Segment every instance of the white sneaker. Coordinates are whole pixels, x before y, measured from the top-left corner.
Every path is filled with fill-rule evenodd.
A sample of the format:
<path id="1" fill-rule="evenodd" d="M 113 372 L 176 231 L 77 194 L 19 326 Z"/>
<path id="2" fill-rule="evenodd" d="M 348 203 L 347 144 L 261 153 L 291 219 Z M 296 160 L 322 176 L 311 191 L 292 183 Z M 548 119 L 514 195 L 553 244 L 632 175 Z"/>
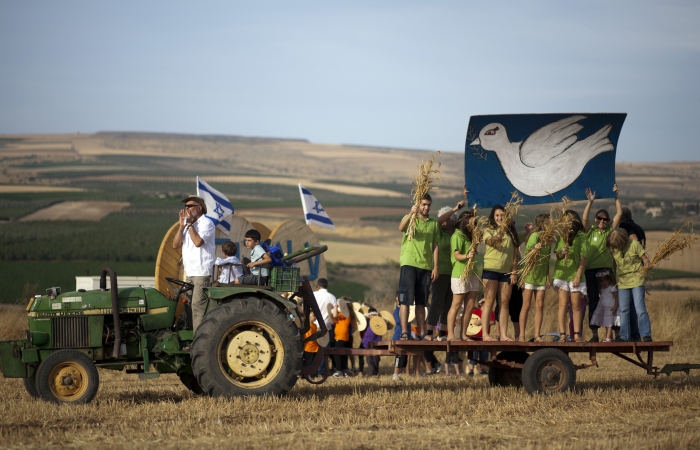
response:
<path id="1" fill-rule="evenodd" d="M 334 374 L 333 372 L 333 377 L 340 378 L 338 377 L 342 377 L 342 376 L 341 372 L 337 371 Z"/>
<path id="2" fill-rule="evenodd" d="M 400 374 L 393 374 L 392 379 L 395 382 L 400 382 L 404 380 L 398 375 Z"/>

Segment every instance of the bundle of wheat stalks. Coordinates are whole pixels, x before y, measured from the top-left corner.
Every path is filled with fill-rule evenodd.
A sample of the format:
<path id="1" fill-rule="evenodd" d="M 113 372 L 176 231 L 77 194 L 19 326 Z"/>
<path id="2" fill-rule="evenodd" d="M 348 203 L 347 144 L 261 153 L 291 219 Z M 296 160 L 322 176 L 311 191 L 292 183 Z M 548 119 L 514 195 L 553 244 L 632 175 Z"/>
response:
<path id="1" fill-rule="evenodd" d="M 414 205 L 419 206 L 422 200 L 431 189 L 433 183 L 440 180 L 440 170 L 441 162 L 437 162 L 437 167 L 433 168 L 434 162 L 434 155 L 431 154 L 430 160 L 426 161 L 422 159 L 422 163 L 419 167 L 419 171 L 414 180 L 412 193 Z M 416 214 L 412 213 L 409 219 L 409 223 L 407 229 L 407 236 L 409 240 L 413 239 L 415 233 L 416 221 Z M 440 156 L 442 152 L 437 151 L 438 155 Z"/>
<path id="2" fill-rule="evenodd" d="M 523 203 L 523 199 L 518 195 L 517 191 L 513 191 L 511 198 L 505 206 L 504 209 L 504 216 L 502 221 L 498 228 L 498 233 L 504 236 L 509 233 L 510 224 L 514 221 L 517 215 L 519 210 Z M 494 248 L 500 248 L 502 240 L 494 244 Z"/>
<path id="3" fill-rule="evenodd" d="M 549 218 L 543 223 L 541 231 L 538 232 L 538 239 L 543 247 L 553 244 L 558 236 L 565 240 L 567 239 L 573 224 L 573 219 L 571 215 L 566 212 L 571 202 L 565 196 L 562 200 L 562 205 L 560 209 L 554 206 L 550 209 Z M 539 261 L 539 250 L 533 247 L 520 261 L 521 268 L 518 270 L 519 282 L 519 286 L 522 287 L 527 277 L 534 269 Z M 549 255 L 545 256 L 543 254 L 543 258 L 549 258 Z"/>
<path id="4" fill-rule="evenodd" d="M 700 237 L 694 235 L 693 222 L 685 222 L 680 228 L 676 229 L 674 233 L 662 243 L 648 265 L 641 267 L 639 271 L 643 277 L 647 277 L 650 270 L 663 260 L 668 260 L 671 255 L 679 251 L 681 251 L 700 241 Z M 681 234 L 685 227 L 689 230 L 686 234 Z"/>
<path id="5" fill-rule="evenodd" d="M 474 221 L 472 225 L 471 240 L 471 246 L 468 253 L 473 250 L 476 251 L 477 247 L 483 238 L 485 228 L 488 226 L 488 219 L 485 217 L 476 217 L 476 206 L 474 206 L 473 213 Z M 473 257 L 468 259 L 465 269 L 461 275 L 460 280 L 464 281 L 473 268 L 476 260 L 476 255 Z"/>

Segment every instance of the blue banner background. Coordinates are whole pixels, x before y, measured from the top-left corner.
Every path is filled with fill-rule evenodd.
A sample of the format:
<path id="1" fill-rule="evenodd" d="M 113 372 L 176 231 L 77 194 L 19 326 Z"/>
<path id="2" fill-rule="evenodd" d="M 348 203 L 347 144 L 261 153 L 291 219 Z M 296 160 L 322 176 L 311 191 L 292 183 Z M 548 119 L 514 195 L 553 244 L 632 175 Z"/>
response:
<path id="1" fill-rule="evenodd" d="M 609 123 L 613 126 L 608 137 L 615 147 L 615 151 L 599 154 L 588 162 L 579 176 L 571 185 L 547 197 L 534 197 L 520 194 L 526 204 L 537 204 L 559 202 L 564 195 L 573 201 L 585 199 L 585 188 L 589 187 L 596 192 L 598 198 L 614 198 L 612 188 L 615 183 L 615 160 L 619 137 L 627 113 L 558 113 L 551 114 L 478 115 L 470 117 L 465 148 L 465 183 L 469 192 L 469 202 L 481 208 L 487 208 L 497 204 L 505 205 L 511 197 L 512 192 L 517 190 L 507 178 L 495 152 L 486 150 L 479 145 L 472 146 L 468 145 L 479 137 L 479 133 L 484 126 L 496 122 L 502 124 L 506 129 L 510 142 L 521 142 L 539 128 L 553 122 L 575 115 L 587 116 L 579 122 L 584 128 L 576 134 L 580 142 Z"/>

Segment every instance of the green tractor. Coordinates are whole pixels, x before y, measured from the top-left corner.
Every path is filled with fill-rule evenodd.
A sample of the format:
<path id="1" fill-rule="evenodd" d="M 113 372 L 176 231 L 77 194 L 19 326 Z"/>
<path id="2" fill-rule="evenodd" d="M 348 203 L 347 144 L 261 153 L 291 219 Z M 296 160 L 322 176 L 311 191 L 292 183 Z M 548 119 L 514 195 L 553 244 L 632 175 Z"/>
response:
<path id="1" fill-rule="evenodd" d="M 176 306 L 182 294 L 192 289 L 193 285 L 171 278 L 167 278 L 176 294 L 170 299 L 154 288 L 130 287 L 119 288 L 115 271 L 106 266 L 101 272 L 100 289 L 62 293 L 59 287 L 48 289 L 47 294 L 31 299 L 27 307 L 29 328 L 25 338 L 0 341 L 0 368 L 5 378 L 23 378 L 27 392 L 33 397 L 57 403 L 86 404 L 96 396 L 99 384 L 98 367 L 135 373 L 142 379 L 156 378 L 162 373 L 176 373 L 185 386 L 195 393 L 225 397 L 271 394 L 282 395 L 292 389 L 301 373 L 303 350 L 302 336 L 309 329 L 308 311 L 313 310 L 320 316 L 309 281 L 301 278 L 297 267 L 271 267 L 270 286 L 223 286 L 207 288 L 208 306 L 203 320 L 195 333 L 180 321 L 176 321 Z M 325 251 L 327 247 L 309 247 L 286 257 L 287 261 L 298 262 Z M 298 322 L 296 297 L 303 299 L 305 320 Z M 316 339 L 326 333 L 324 327 L 308 339 Z M 106 285 L 106 275 L 110 276 L 110 289 Z"/>

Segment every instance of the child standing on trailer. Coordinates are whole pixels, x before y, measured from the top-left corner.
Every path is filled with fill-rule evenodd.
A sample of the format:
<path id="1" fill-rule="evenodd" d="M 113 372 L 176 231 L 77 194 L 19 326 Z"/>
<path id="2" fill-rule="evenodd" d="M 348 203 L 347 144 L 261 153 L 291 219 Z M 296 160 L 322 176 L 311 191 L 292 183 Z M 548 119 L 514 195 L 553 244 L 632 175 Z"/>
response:
<path id="1" fill-rule="evenodd" d="M 587 294 L 585 278 L 581 282 L 586 264 L 586 257 L 589 250 L 588 242 L 579 214 L 572 210 L 567 210 L 566 214 L 570 215 L 572 219 L 571 229 L 567 236 L 558 239 L 555 251 L 556 259 L 553 285 L 559 296 L 558 320 L 560 340 L 566 342 L 566 332 L 565 321 L 569 303 L 571 306 L 574 324 L 573 341 L 578 342 L 583 342 L 581 334 L 582 315 L 581 306 L 581 296 Z"/>
<path id="2" fill-rule="evenodd" d="M 599 300 L 598 304 L 591 318 L 591 325 L 598 327 L 605 327 L 606 331 L 606 337 L 602 342 L 612 342 L 612 328 L 615 326 L 620 326 L 620 316 L 618 313 L 618 306 L 619 306 L 617 289 L 613 284 L 613 280 L 609 271 L 603 270 L 596 274 L 598 288 Z"/>
<path id="3" fill-rule="evenodd" d="M 526 327 L 533 294 L 535 294 L 536 311 L 535 312 L 535 342 L 542 342 L 541 333 L 541 329 L 543 318 L 543 310 L 546 290 L 550 289 L 551 283 L 549 268 L 551 249 L 551 244 L 542 245 L 539 236 L 547 222 L 550 218 L 550 214 L 541 214 L 535 217 L 535 227 L 534 231 L 528 238 L 524 254 L 528 254 L 533 248 L 538 249 L 538 253 L 536 254 L 537 262 L 524 281 L 523 298 L 523 306 L 521 310 L 519 324 L 520 330 L 519 341 L 525 341 L 525 331 Z"/>
<path id="4" fill-rule="evenodd" d="M 448 340 L 471 340 L 466 334 L 469 322 L 476 298 L 480 283 L 474 266 L 466 277 L 461 278 L 466 269 L 469 259 L 475 257 L 476 250 L 472 248 L 471 236 L 476 217 L 472 217 L 471 211 L 467 211 L 458 222 L 458 228 L 453 234 L 451 240 L 451 259 L 453 266 L 451 277 L 451 286 L 453 294 L 452 303 L 447 316 L 447 328 Z M 460 338 L 454 335 L 457 315 L 461 307 L 464 307 Z"/>

